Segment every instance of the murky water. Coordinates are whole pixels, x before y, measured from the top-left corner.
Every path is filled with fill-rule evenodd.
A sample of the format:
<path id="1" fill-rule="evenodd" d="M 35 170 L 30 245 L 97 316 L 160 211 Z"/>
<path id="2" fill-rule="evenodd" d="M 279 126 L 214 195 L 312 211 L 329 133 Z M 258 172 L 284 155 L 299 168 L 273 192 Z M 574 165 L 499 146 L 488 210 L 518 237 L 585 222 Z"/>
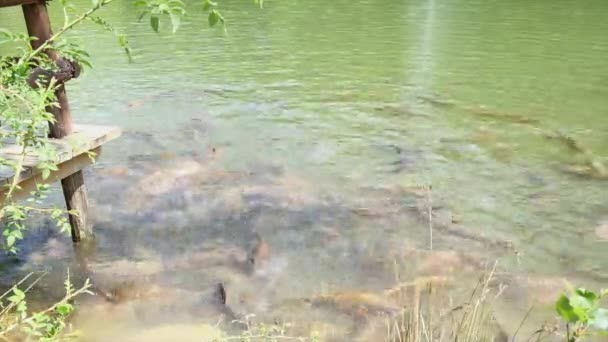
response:
<path id="1" fill-rule="evenodd" d="M 122 138 L 106 146 L 100 162 L 86 173 L 95 219 L 98 245 L 90 266 L 106 283 L 151 277 L 159 287 L 189 291 L 176 297 L 203 296 L 218 279 L 225 282 L 239 312 L 275 315 L 274 305 L 284 299 L 343 289 L 378 291 L 394 286 L 396 273 L 404 280 L 420 275 L 459 275 L 496 259 L 512 285 L 501 307 L 504 327 L 514 329 L 534 297 L 547 305 L 562 288 L 561 276 L 592 288 L 608 282 L 608 250 L 595 229 L 608 217 L 608 182 L 564 173 L 559 167 L 576 160 L 572 152 L 544 135 L 558 128 L 565 131 L 599 156 L 608 156 L 608 43 L 605 1 L 520 2 L 490 1 L 314 1 L 305 2 L 271 2 L 261 11 L 246 3 L 222 4 L 228 22 L 228 36 L 206 27 L 206 18 L 192 12 L 175 36 L 153 33 L 146 22 L 137 23 L 131 3 L 119 2 L 103 11 L 106 18 L 129 34 L 137 59 L 129 66 L 112 38 L 88 25 L 70 35 L 90 50 L 95 68 L 68 85 L 73 112 L 78 122 L 119 125 L 126 131 Z M 75 267 L 69 241 L 43 227 L 25 243 L 20 259 L 2 268 L 7 283 L 30 269 L 51 268 L 48 284 L 61 281 L 67 266 Z M 272 246 L 272 256 L 251 279 L 228 260 L 239 259 L 256 231 Z M 98 323 L 101 316 L 108 327 L 138 331 L 136 324 L 124 326 L 125 322 L 148 322 L 134 314 L 123 320 L 91 309 L 81 320 Z M 23 29 L 19 9 L 1 10 L 0 27 Z M 434 208 L 433 249 L 429 254 L 429 227 L 425 214 L 429 196 Z M 419 187 L 431 184 L 431 193 Z"/>

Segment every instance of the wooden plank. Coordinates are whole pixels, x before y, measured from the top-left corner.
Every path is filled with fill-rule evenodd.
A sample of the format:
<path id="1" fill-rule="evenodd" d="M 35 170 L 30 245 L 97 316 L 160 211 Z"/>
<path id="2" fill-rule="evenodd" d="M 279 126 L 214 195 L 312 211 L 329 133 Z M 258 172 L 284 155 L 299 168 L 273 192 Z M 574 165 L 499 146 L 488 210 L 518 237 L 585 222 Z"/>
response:
<path id="1" fill-rule="evenodd" d="M 6 7 L 23 5 L 36 3 L 44 1 L 42 0 L 0 0 L 0 7 Z"/>
<path id="2" fill-rule="evenodd" d="M 13 195 L 17 200 L 26 198 L 31 192 L 35 190 L 37 184 L 51 184 L 63 179 L 73 174 L 94 163 L 85 152 L 62 163 L 58 164 L 58 170 L 51 172 L 50 176 L 45 180 L 42 179 L 42 175 L 38 173 L 28 178 L 21 181 L 20 184 L 21 189 L 15 191 Z M 96 160 L 100 156 L 102 149 L 101 145 L 91 150 L 91 151 L 97 154 Z M 4 199 L 6 195 L 7 189 L 4 188 L 0 190 L 0 199 Z"/>
<path id="3" fill-rule="evenodd" d="M 74 133 L 62 139 L 50 139 L 50 144 L 53 145 L 57 152 L 57 158 L 56 163 L 63 163 L 87 151 L 92 150 L 120 136 L 121 132 L 119 127 L 80 124 L 74 126 Z M 22 182 L 28 178 L 33 176 L 40 172 L 35 168 L 42 162 L 36 154 L 30 153 L 27 157 L 24 163 L 25 169 L 22 173 L 19 181 Z M 4 158 L 16 161 L 19 160 L 21 153 L 20 147 L 16 145 L 5 145 L 0 150 L 0 155 Z M 13 181 L 14 174 L 12 168 L 4 167 L 0 167 L 0 186 L 5 186 Z"/>

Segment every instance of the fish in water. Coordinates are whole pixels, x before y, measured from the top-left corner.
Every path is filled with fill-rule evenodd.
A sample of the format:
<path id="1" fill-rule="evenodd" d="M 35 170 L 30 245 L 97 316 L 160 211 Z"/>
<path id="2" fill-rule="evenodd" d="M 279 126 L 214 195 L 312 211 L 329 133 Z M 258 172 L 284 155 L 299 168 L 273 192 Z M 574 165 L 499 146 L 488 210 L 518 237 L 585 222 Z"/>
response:
<path id="1" fill-rule="evenodd" d="M 213 305 L 216 310 L 225 318 L 232 328 L 240 330 L 248 329 L 246 325 L 239 317 L 229 306 L 227 303 L 228 298 L 226 290 L 223 282 L 218 282 L 215 286 L 213 293 L 212 292 L 210 303 L 208 297 L 204 297 L 201 303 L 197 304 L 198 307 L 193 310 L 193 313 L 196 313 L 197 309 L 201 309 L 209 304 Z"/>
<path id="2" fill-rule="evenodd" d="M 227 304 L 227 297 L 226 290 L 223 283 L 220 282 L 216 284 L 214 291 L 212 295 L 212 302 L 223 315 L 230 321 L 237 321 L 237 316 Z"/>
<path id="3" fill-rule="evenodd" d="M 405 149 L 400 146 L 392 144 L 388 144 L 387 147 L 394 150 L 397 155 L 397 159 L 389 163 L 394 168 L 390 171 L 393 173 L 399 173 L 406 170 L 410 169 L 416 162 L 416 157 L 418 157 L 419 151 Z"/>
<path id="4" fill-rule="evenodd" d="M 383 296 L 374 293 L 361 291 L 346 291 L 340 291 L 332 294 L 317 296 L 309 300 L 313 306 L 325 306 L 355 317 L 367 316 L 369 314 L 377 315 L 378 314 L 397 314 L 401 308 L 397 305 L 391 302 Z"/>
<path id="5" fill-rule="evenodd" d="M 253 241 L 251 242 L 249 247 L 247 251 L 246 268 L 248 273 L 254 273 L 257 267 L 262 265 L 269 259 L 270 255 L 270 247 L 268 243 L 255 231 Z"/>

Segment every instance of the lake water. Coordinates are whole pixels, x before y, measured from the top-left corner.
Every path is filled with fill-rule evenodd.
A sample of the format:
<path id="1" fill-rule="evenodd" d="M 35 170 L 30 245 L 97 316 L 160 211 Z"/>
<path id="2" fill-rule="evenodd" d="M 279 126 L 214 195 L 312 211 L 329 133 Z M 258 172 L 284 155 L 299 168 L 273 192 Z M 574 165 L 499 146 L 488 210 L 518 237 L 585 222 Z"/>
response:
<path id="1" fill-rule="evenodd" d="M 498 260 L 498 269 L 511 285 L 497 315 L 506 330 L 514 330 L 534 299 L 563 289 L 562 277 L 593 289 L 608 283 L 608 243 L 596 232 L 608 219 L 608 181 L 565 173 L 562 167 L 581 159 L 547 134 L 559 130 L 573 137 L 603 161 L 608 154 L 608 26 L 606 1 L 430 1 L 310 1 L 268 1 L 261 11 L 247 1 L 221 4 L 228 30 L 209 29 L 195 2 L 176 35 L 172 35 L 167 21 L 161 22 L 161 34 L 154 33 L 146 20 L 138 23 L 135 7 L 128 1 L 117 2 L 102 11 L 104 18 L 129 35 L 136 59 L 130 65 L 113 37 L 88 24 L 68 36 L 89 50 L 94 67 L 67 86 L 76 122 L 121 126 L 125 134 L 105 147 L 100 161 L 86 173 L 97 236 L 96 257 L 91 266 L 105 282 L 152 276 L 166 287 L 205 291 L 220 277 L 239 291 L 258 298 L 239 309 L 263 315 L 277 298 L 306 297 L 320 292 L 347 288 L 374 291 L 391 287 L 398 272 L 400 280 L 431 274 L 462 278 L 466 270 Z M 68 238 L 50 232 L 45 224 L 26 240 L 18 260 L 2 267 L 3 281 L 8 284 L 29 270 L 49 269 L 48 290 L 61 281 L 74 258 Z M 209 252 L 222 258 L 249 242 L 255 230 L 272 246 L 272 256 L 259 279 L 238 278 L 229 267 L 208 266 Z M 0 28 L 24 30 L 19 8 L 0 10 Z M 125 322 L 94 310 L 81 318 L 86 322 L 100 320 L 117 331 Z M 550 316 L 551 301 L 542 297 L 538 317 Z M 424 205 L 430 201 L 436 216 L 430 229 Z M 62 22 L 55 3 L 51 5 L 55 25 Z M 104 334 L 105 328 L 95 330 L 102 341 Z M 58 191 L 52 200 L 62 203 Z"/>

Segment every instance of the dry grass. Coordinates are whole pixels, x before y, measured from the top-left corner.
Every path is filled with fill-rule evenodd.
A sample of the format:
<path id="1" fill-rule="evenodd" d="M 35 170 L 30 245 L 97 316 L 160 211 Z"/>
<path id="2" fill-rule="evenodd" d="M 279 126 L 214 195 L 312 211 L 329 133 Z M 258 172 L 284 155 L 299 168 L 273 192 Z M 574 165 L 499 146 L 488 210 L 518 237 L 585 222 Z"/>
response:
<path id="1" fill-rule="evenodd" d="M 466 302 L 455 306 L 451 298 L 434 287 L 432 282 L 428 282 L 424 287 L 416 286 L 410 294 L 409 299 L 402 303 L 405 308 L 400 314 L 387 320 L 387 333 L 384 342 L 420 342 L 443 341 L 508 341 L 508 338 L 493 318 L 493 305 L 502 292 L 502 288 L 494 289 L 490 286 L 495 270 L 495 266 L 491 271 L 483 275 L 480 279 Z"/>

